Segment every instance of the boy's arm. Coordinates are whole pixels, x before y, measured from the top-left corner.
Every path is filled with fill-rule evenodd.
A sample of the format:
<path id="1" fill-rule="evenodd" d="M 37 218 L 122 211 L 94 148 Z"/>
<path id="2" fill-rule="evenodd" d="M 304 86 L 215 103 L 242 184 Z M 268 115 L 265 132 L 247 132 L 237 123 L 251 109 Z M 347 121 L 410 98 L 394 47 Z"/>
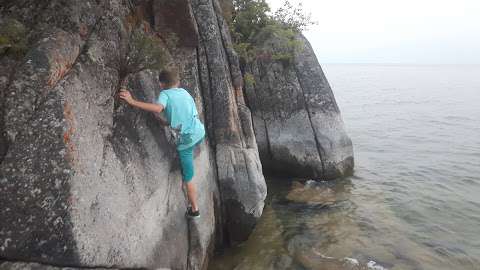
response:
<path id="1" fill-rule="evenodd" d="M 124 100 L 129 104 L 132 106 L 148 111 L 156 113 L 161 113 L 164 109 L 163 105 L 159 104 L 149 103 L 143 102 L 136 100 L 131 96 L 130 92 L 124 89 L 122 89 L 119 94 L 119 97 Z"/>

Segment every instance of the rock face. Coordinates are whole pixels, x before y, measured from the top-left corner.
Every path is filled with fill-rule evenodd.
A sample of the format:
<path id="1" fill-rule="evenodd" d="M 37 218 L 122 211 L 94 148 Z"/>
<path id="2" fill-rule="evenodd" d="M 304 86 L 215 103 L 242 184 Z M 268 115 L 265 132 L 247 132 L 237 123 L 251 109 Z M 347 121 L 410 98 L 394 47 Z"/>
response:
<path id="1" fill-rule="evenodd" d="M 33 263 L 13 262 L 0 262 L 0 270 L 79 270 L 83 268 L 60 267 L 52 266 L 48 265 L 44 265 L 37 263 Z M 112 268 L 91 268 L 91 270 L 105 270 L 110 269 Z M 160 270 L 162 269 L 157 269 Z"/>
<path id="2" fill-rule="evenodd" d="M 0 258 L 12 261 L 31 261 L 63 266 L 90 267 L 201 269 L 206 267 L 209 255 L 216 243 L 244 241 L 262 212 L 266 189 L 249 111 L 242 98 L 234 95 L 232 80 L 241 76 L 237 58 L 231 47 L 231 41 L 216 0 L 168 1 L 122 1 L 118 0 L 98 1 L 1 1 L 0 16 L 14 17 L 30 29 L 31 47 L 25 57 L 11 65 L 14 69 L 0 69 L 1 101 L 0 144 Z M 183 84 L 194 97 L 202 119 L 207 127 L 208 137 L 195 154 L 196 175 L 202 218 L 195 221 L 187 221 L 184 216 L 186 200 L 181 188 L 181 174 L 174 146 L 169 142 L 167 129 L 161 126 L 153 115 L 125 106 L 114 95 L 120 84 L 118 70 L 112 65 L 123 42 L 124 20 L 134 9 L 163 37 L 174 32 L 180 41 L 171 50 L 173 59 L 181 71 Z M 145 71 L 128 78 L 128 85 L 136 98 L 152 102 L 158 94 L 156 71 Z M 177 14 L 174 28 L 171 21 L 162 19 L 173 12 Z"/>
<path id="3" fill-rule="evenodd" d="M 28 29 L 29 48 L 24 57 L 0 56 L 0 259 L 9 261 L 0 264 L 0 269 L 133 268 L 205 269 L 213 249 L 224 244 L 233 244 L 246 240 L 262 213 L 267 190 L 262 172 L 261 156 L 266 168 L 273 171 L 328 179 L 347 174 L 353 169 L 352 145 L 344 130 L 339 111 L 330 88 L 307 41 L 301 37 L 305 48 L 295 56 L 294 65 L 288 66 L 263 59 L 247 67 L 257 81 L 256 85 L 246 87 L 247 101 L 239 88 L 232 89 L 242 78 L 238 56 L 234 50 L 225 17 L 232 15 L 231 0 L 203 0 L 83 0 L 21 1 L 0 0 L 0 23 L 6 18 L 14 18 Z M 136 99 L 153 102 L 159 93 L 156 70 L 146 70 L 123 78 L 119 52 L 126 47 L 127 29 L 133 21 L 141 21 L 145 32 L 159 37 L 181 74 L 183 85 L 194 98 L 201 118 L 206 125 L 208 137 L 195 152 L 196 177 L 202 218 L 188 221 L 184 216 L 187 200 L 181 188 L 181 174 L 177 155 L 168 128 L 162 126 L 154 115 L 127 106 L 115 96 L 124 80 Z"/>
<path id="4" fill-rule="evenodd" d="M 200 78 L 202 85 L 205 107 L 209 135 L 215 145 L 215 151 L 218 173 L 218 178 L 224 210 L 227 232 L 226 238 L 231 242 L 236 242 L 246 240 L 256 221 L 261 215 L 266 195 L 266 185 L 263 176 L 256 143 L 254 138 L 250 114 L 234 94 L 232 83 L 232 78 L 241 77 L 238 61 L 232 47 L 227 26 L 222 17 L 218 16 L 220 8 L 217 1 L 200 0 L 193 3 L 193 8 L 201 38 L 202 45 L 198 51 L 200 66 Z M 226 66 L 219 63 L 230 63 Z M 219 26 L 212 29 L 212 25 Z"/>
<path id="5" fill-rule="evenodd" d="M 256 83 L 246 86 L 248 105 L 252 111 L 255 133 L 263 166 L 265 170 L 278 174 L 307 177 L 327 180 L 352 174 L 353 168 L 353 153 L 351 140 L 346 134 L 340 112 L 328 82 L 308 41 L 302 36 L 298 36 L 297 40 L 301 41 L 301 49 L 296 52 L 293 61 L 289 63 L 274 61 L 270 58 L 261 58 L 245 68 L 253 75 Z M 283 52 L 277 48 L 280 41 L 273 37 L 263 44 L 274 52 Z"/>
<path id="6" fill-rule="evenodd" d="M 1 163 L 6 153 L 8 147 L 7 138 L 4 127 L 5 123 L 4 118 L 4 112 L 3 108 L 5 107 L 5 91 L 4 91 L 7 87 L 10 81 L 12 73 L 14 69 L 16 62 L 14 59 L 10 59 L 5 57 L 0 60 L 0 163 Z"/>

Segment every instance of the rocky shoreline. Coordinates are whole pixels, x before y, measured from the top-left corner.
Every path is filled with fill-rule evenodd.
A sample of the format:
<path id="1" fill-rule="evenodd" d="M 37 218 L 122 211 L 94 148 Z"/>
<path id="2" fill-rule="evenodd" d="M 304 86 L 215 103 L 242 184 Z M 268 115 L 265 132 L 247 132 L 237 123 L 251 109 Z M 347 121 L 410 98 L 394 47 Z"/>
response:
<path id="1" fill-rule="evenodd" d="M 216 0 L 86 1 L 3 1 L 0 6 L 0 24 L 12 17 L 28 30 L 29 46 L 25 56 L 18 58 L 3 55 L 0 59 L 0 206 L 0 251 L 1 269 L 95 269 L 99 267 L 139 269 L 205 269 L 214 249 L 244 241 L 248 237 L 262 213 L 267 190 L 262 167 L 280 171 L 280 167 L 298 168 L 290 172 L 296 174 L 306 171 L 313 177 L 329 179 L 350 173 L 353 168 L 353 152 L 331 90 L 307 41 L 302 54 L 296 56 L 294 77 L 303 85 L 280 88 L 282 79 L 273 84 L 272 74 L 255 73 L 259 82 L 254 89 L 245 88 L 246 96 L 235 91 L 232 83 L 242 77 L 238 57 L 233 49 L 227 23 L 224 18 L 224 5 Z M 201 188 L 199 202 L 202 207 L 202 219 L 188 223 L 184 217 L 186 199 L 180 187 L 181 176 L 176 155 L 167 130 L 151 115 L 123 105 L 113 95 L 121 83 L 119 69 L 112 66 L 125 42 L 125 17 L 133 17 L 144 22 L 150 33 L 165 40 L 173 33 L 176 38 L 175 46 L 164 44 L 182 75 L 182 84 L 194 96 L 202 121 L 207 125 L 208 137 L 195 155 L 195 165 L 199 170 L 195 180 Z M 254 105 L 266 102 L 271 92 L 278 90 L 279 98 L 294 90 L 300 97 L 297 109 L 276 108 L 293 114 L 297 120 L 266 119 L 264 110 Z M 136 98 L 152 102 L 158 94 L 157 71 L 147 70 L 129 77 L 127 83 Z M 285 75 L 292 71 L 278 68 L 271 70 Z M 304 135 L 303 129 L 310 129 L 309 135 Z"/>

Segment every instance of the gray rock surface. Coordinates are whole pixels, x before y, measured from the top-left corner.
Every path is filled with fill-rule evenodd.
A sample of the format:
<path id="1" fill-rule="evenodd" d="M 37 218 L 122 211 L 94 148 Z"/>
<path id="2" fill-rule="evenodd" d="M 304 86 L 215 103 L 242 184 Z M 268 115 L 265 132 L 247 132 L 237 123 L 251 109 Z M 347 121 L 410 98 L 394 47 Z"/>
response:
<path id="1" fill-rule="evenodd" d="M 80 268 L 144 268 L 205 269 L 213 249 L 226 243 L 233 244 L 246 240 L 262 213 L 267 190 L 262 172 L 261 159 L 268 170 L 329 179 L 352 172 L 353 164 L 352 149 L 331 90 L 307 41 L 291 67 L 270 61 L 258 61 L 248 68 L 256 76 L 257 85 L 246 88 L 247 102 L 242 92 L 233 89 L 233 83 L 242 76 L 224 16 L 231 16 L 230 1 L 204 0 L 64 1 L 0 0 L 0 20 L 6 16 L 16 18 L 29 29 L 29 49 L 24 58 L 17 61 L 6 57 L 0 58 L 0 258 L 10 261 L 0 264 L 0 269 L 59 269 L 66 266 Z M 182 84 L 194 97 L 201 118 L 207 128 L 208 137 L 195 152 L 196 175 L 202 219 L 187 221 L 184 216 L 187 202 L 181 187 L 181 175 L 175 147 L 171 142 L 168 128 L 161 126 L 154 115 L 127 106 L 114 95 L 119 87 L 118 51 L 125 43 L 125 18 L 133 14 L 134 18 L 146 21 L 145 27 L 153 30 L 168 48 L 173 62 L 181 72 Z M 152 102 L 158 95 L 157 71 L 148 70 L 128 77 L 127 83 L 135 98 Z"/>
<path id="2" fill-rule="evenodd" d="M 248 109 L 235 96 L 231 80 L 241 75 L 238 63 L 238 59 L 231 48 L 232 44 L 228 32 L 227 26 L 222 16 L 217 15 L 220 9 L 219 3 L 215 0 L 198 0 L 193 2 L 192 6 L 200 35 L 200 45 L 198 49 L 200 79 L 203 93 L 207 127 L 210 139 L 214 145 L 217 167 L 218 182 L 222 201 L 226 239 L 231 243 L 239 242 L 247 239 L 257 219 L 261 216 L 267 191 L 256 143 L 253 138 L 253 131 Z"/>
<path id="3" fill-rule="evenodd" d="M 4 119 L 5 97 L 5 90 L 9 85 L 11 81 L 11 77 L 15 68 L 17 64 L 15 60 L 9 57 L 4 57 L 0 59 L 0 163 L 1 163 L 5 155 L 8 148 L 8 143 L 4 125 Z"/>
<path id="4" fill-rule="evenodd" d="M 58 267 L 49 265 L 45 265 L 37 263 L 14 262 L 1 262 L 0 260 L 0 270 L 78 270 L 83 268 L 62 267 Z M 91 270 L 105 270 L 110 268 L 91 268 Z"/>
<path id="5" fill-rule="evenodd" d="M 195 154 L 196 177 L 202 216 L 199 220 L 187 221 L 184 216 L 186 200 L 181 188 L 181 174 L 174 146 L 168 141 L 168 132 L 152 115 L 124 105 L 114 97 L 120 79 L 117 69 L 112 65 L 122 44 L 123 18 L 133 10 L 121 0 L 95 1 L 1 1 L 0 16 L 12 16 L 23 22 L 30 30 L 31 47 L 11 77 L 1 70 L 2 105 L 0 127 L 7 140 L 0 140 L 0 150 L 5 149 L 6 153 L 0 165 L 0 257 L 12 261 L 31 261 L 54 265 L 78 267 L 204 269 L 215 245 L 225 241 L 236 242 L 246 239 L 262 212 L 266 189 L 248 108 L 238 102 L 233 90 L 231 80 L 239 76 L 238 59 L 230 48 L 228 32 L 222 18 L 217 16 L 218 4 L 214 1 L 177 1 L 174 7 L 170 1 L 129 1 L 137 12 L 163 37 L 173 32 L 180 39 L 170 53 L 181 71 L 184 85 L 194 97 L 209 135 Z M 129 77 L 128 85 L 136 98 L 152 102 L 158 94 L 156 71 L 147 71 Z M 161 20 L 165 12 L 179 12 L 176 28 Z"/>
<path id="6" fill-rule="evenodd" d="M 328 82 L 309 43 L 303 36 L 298 36 L 302 46 L 291 63 L 275 61 L 270 58 L 262 58 L 246 67 L 247 71 L 254 75 L 255 84 L 246 86 L 247 100 L 252 112 L 256 138 L 263 166 L 266 170 L 274 173 L 328 180 L 352 174 L 353 168 L 353 152 L 351 140 L 346 133 L 340 112 Z M 273 37 L 265 42 L 264 46 L 275 52 L 282 52 L 279 45 L 280 41 Z"/>

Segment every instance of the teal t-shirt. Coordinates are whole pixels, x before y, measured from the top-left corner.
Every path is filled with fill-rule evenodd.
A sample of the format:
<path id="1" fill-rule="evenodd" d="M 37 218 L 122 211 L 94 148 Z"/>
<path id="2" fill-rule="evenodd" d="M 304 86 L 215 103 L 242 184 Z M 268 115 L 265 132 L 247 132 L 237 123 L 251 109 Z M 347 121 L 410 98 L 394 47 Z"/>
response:
<path id="1" fill-rule="evenodd" d="M 160 104 L 164 106 L 165 115 L 172 128 L 178 130 L 180 134 L 177 144 L 177 149 L 182 150 L 186 149 L 194 145 L 205 136 L 205 131 L 204 126 L 198 118 L 198 114 L 195 103 L 191 95 L 183 88 L 172 88 L 161 91 L 157 101 Z"/>

